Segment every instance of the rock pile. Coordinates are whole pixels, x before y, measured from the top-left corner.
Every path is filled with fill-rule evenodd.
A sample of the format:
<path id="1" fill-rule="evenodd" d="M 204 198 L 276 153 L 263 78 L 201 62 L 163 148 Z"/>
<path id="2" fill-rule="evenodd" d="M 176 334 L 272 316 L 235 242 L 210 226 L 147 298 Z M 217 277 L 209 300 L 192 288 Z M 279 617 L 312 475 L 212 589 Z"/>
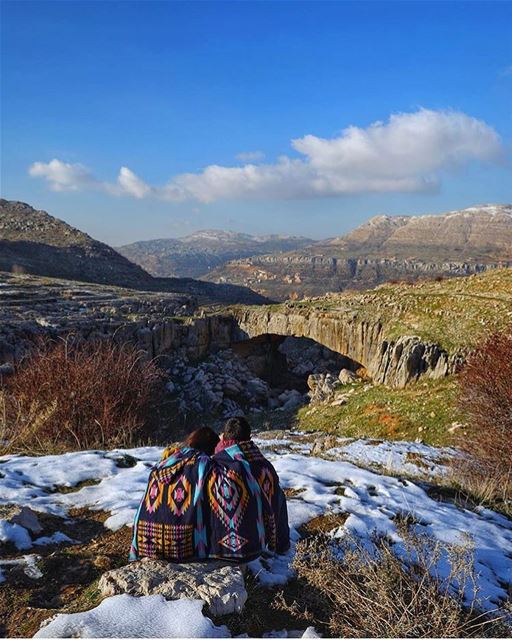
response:
<path id="1" fill-rule="evenodd" d="M 178 410 L 182 413 L 200 413 L 207 412 L 224 418 L 246 414 L 247 411 L 255 413 L 267 408 L 288 410 L 306 403 L 304 396 L 296 390 L 274 390 L 263 380 L 252 373 L 242 358 L 235 355 L 232 350 L 228 349 L 213 355 L 194 367 L 185 357 L 177 357 L 169 370 L 170 380 L 167 386 L 169 392 L 176 395 L 178 402 Z"/>
<path id="2" fill-rule="evenodd" d="M 313 405 L 329 403 L 334 406 L 345 404 L 348 395 L 351 391 L 344 392 L 343 387 L 348 384 L 355 382 L 360 379 L 354 373 L 347 369 L 342 369 L 337 376 L 330 373 L 321 373 L 311 374 L 308 378 L 307 382 L 310 390 L 308 394 L 309 402 Z"/>

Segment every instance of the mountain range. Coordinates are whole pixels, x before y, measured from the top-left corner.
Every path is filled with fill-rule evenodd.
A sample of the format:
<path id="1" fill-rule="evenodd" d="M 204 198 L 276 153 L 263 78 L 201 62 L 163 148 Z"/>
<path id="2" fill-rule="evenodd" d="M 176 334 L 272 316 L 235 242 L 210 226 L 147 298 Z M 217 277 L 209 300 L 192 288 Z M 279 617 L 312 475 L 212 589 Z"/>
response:
<path id="1" fill-rule="evenodd" d="M 62 279 L 120 286 L 137 290 L 185 294 L 198 298 L 204 302 L 235 303 L 261 303 L 266 299 L 247 288 L 201 281 L 188 278 L 156 278 L 109 246 L 92 238 L 83 232 L 41 210 L 37 210 L 25 203 L 0 199 L 0 270 L 12 273 L 25 273 Z"/>
<path id="2" fill-rule="evenodd" d="M 167 277 L 198 277 L 205 276 L 212 270 L 234 260 L 259 255 L 274 254 L 301 249 L 315 241 L 303 237 L 280 235 L 253 236 L 248 234 L 217 230 L 203 230 L 178 239 L 159 239 L 137 242 L 116 248 L 120 254 L 139 265 L 154 276 Z"/>
<path id="3" fill-rule="evenodd" d="M 299 298 L 324 294 L 329 291 L 340 291 L 348 288 L 359 289 L 369 288 L 386 281 L 455 276 L 482 272 L 490 268 L 512 266 L 512 205 L 508 204 L 476 206 L 443 214 L 412 216 L 377 216 L 343 236 L 313 243 L 296 250 L 278 254 L 256 256 L 232 261 L 211 271 L 205 278 L 214 282 L 234 283 L 247 286 L 274 299 Z"/>
<path id="4" fill-rule="evenodd" d="M 43 211 L 39 211 L 22 202 L 0 200 L 0 271 L 27 273 L 51 277 L 127 287 L 131 289 L 186 294 L 210 301 L 225 303 L 257 303 L 272 300 L 294 299 L 350 289 L 364 289 L 388 281 L 467 275 L 498 267 L 512 267 L 512 204 L 482 205 L 436 215 L 396 216 L 378 215 L 343 236 L 317 241 L 298 236 L 276 235 L 256 236 L 228 231 L 206 230 L 178 239 L 164 239 L 136 242 L 116 250 Z"/>

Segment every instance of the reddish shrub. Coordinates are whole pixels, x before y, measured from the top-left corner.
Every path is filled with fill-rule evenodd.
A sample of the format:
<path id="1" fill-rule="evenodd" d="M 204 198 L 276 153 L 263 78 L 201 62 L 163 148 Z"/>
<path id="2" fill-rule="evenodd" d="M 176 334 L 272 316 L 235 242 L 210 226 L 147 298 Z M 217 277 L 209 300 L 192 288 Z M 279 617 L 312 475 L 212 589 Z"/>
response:
<path id="1" fill-rule="evenodd" d="M 41 343 L 35 353 L 23 363 L 12 377 L 8 379 L 3 390 L 3 439 L 7 441 L 11 450 L 28 450 L 33 452 L 108 447 L 131 444 L 148 426 L 154 404 L 159 399 L 162 388 L 161 375 L 155 364 L 144 359 L 143 354 L 127 345 L 121 346 L 109 342 L 75 343 L 67 340 L 55 342 L 46 341 Z"/>
<path id="2" fill-rule="evenodd" d="M 467 436 L 461 444 L 471 454 L 474 462 L 470 464 L 472 472 L 485 478 L 498 478 L 503 489 L 510 486 L 512 475 L 512 327 L 511 330 L 491 336 L 470 356 L 460 375 L 460 406 L 468 417 L 469 423 Z"/>
<path id="3" fill-rule="evenodd" d="M 460 374 L 460 400 L 461 406 L 470 419 L 470 430 L 467 444 L 472 453 L 483 461 L 488 461 L 494 469 L 497 465 L 508 471 L 512 471 L 512 332 L 496 334 L 486 340 L 483 345 L 474 352 Z"/>

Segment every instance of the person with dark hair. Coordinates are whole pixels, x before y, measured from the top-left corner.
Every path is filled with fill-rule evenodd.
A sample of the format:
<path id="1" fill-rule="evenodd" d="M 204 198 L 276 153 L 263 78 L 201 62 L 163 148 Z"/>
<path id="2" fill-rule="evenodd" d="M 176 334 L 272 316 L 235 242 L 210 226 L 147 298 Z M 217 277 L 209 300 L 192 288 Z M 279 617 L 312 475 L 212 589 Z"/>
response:
<path id="1" fill-rule="evenodd" d="M 236 559 L 242 561 L 254 559 L 266 551 L 284 553 L 290 548 L 290 536 L 286 500 L 284 493 L 280 486 L 278 476 L 273 466 L 263 455 L 251 438 L 251 428 L 249 422 L 243 417 L 234 417 L 227 421 L 220 441 L 217 446 L 207 484 L 208 500 L 211 511 L 210 557 Z"/>
<path id="2" fill-rule="evenodd" d="M 129 558 L 135 560 L 143 557 L 156 558 L 177 562 L 186 562 L 208 558 L 210 553 L 208 535 L 209 508 L 204 499 L 204 486 L 213 466 L 211 457 L 219 440 L 218 435 L 208 427 L 203 427 L 192 432 L 181 446 L 166 449 L 161 460 L 151 471 L 145 493 L 135 517 L 133 538 Z"/>
<path id="3" fill-rule="evenodd" d="M 223 432 L 220 443 L 216 446 L 220 451 L 229 446 L 238 442 L 249 441 L 251 440 L 251 427 L 248 421 L 245 417 L 232 417 L 227 420 L 224 426 Z"/>

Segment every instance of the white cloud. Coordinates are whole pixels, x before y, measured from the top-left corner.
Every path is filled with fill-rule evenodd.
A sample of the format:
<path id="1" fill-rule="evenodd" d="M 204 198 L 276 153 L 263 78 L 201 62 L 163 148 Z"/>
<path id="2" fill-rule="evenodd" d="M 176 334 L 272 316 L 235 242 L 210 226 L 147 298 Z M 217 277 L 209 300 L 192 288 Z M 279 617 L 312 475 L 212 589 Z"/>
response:
<path id="1" fill-rule="evenodd" d="M 152 188 L 148 185 L 127 167 L 121 167 L 117 181 L 118 186 L 121 190 L 122 194 L 131 195 L 140 199 L 145 197 L 151 193 Z"/>
<path id="2" fill-rule="evenodd" d="M 100 189 L 116 195 L 125 195 L 141 198 L 151 196 L 171 201 L 193 200 L 206 203 L 224 199 L 272 198 L 276 199 L 317 197 L 369 192 L 403 192 L 426 191 L 437 188 L 441 172 L 463 166 L 472 161 L 499 162 L 505 152 L 497 132 L 484 122 L 460 112 L 421 109 L 416 112 L 391 115 L 387 123 L 377 122 L 365 128 L 352 126 L 345 129 L 337 137 L 325 138 L 309 135 L 291 141 L 292 148 L 302 156 L 297 159 L 282 155 L 276 163 L 258 164 L 250 163 L 235 167 L 211 165 L 198 173 L 178 174 L 162 187 L 150 186 L 126 167 L 121 168 L 116 184 L 100 182 L 81 165 L 70 165 L 54 159 L 48 164 L 37 162 L 30 169 L 30 175 L 44 177 L 54 190 Z"/>
<path id="3" fill-rule="evenodd" d="M 96 184 L 96 180 L 92 174 L 82 165 L 64 163 L 57 159 L 54 159 L 47 163 L 35 162 L 29 169 L 29 174 L 34 177 L 44 177 L 48 182 L 52 191 L 75 191 L 92 186 Z"/>
<path id="4" fill-rule="evenodd" d="M 254 162 L 263 160 L 265 157 L 265 153 L 259 150 L 257 151 L 240 152 L 236 155 L 236 159 L 245 162 Z"/>

